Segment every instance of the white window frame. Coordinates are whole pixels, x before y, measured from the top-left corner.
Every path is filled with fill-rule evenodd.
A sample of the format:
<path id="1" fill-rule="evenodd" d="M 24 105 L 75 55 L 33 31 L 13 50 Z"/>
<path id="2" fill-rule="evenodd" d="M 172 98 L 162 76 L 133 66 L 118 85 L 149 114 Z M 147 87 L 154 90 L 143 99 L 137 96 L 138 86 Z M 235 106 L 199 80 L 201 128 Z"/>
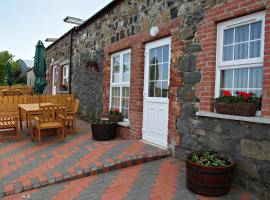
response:
<path id="1" fill-rule="evenodd" d="M 264 58 L 264 52 L 265 18 L 265 13 L 266 12 L 263 11 L 241 17 L 224 22 L 218 24 L 217 27 L 217 41 L 216 62 L 216 67 L 215 94 L 215 98 L 219 97 L 220 95 L 221 76 L 221 72 L 222 70 L 231 69 L 250 68 L 254 67 L 263 66 Z M 261 48 L 261 57 L 244 59 L 229 61 L 223 61 L 223 50 L 224 34 L 224 30 L 252 23 L 259 22 L 257 21 L 262 21 L 262 27 Z"/>
<path id="2" fill-rule="evenodd" d="M 67 80 L 67 85 L 69 82 L 69 65 L 68 64 L 63 66 L 62 77 L 62 84 L 66 83 L 65 82 L 64 80 Z M 67 69 L 66 77 L 64 74 L 65 69 Z"/>
<path id="3" fill-rule="evenodd" d="M 115 87 L 120 87 L 120 107 L 119 109 L 121 113 L 122 99 L 122 88 L 124 87 L 128 87 L 130 88 L 131 70 L 131 49 L 129 49 L 115 53 L 111 55 L 110 75 L 110 92 L 109 107 L 111 110 L 111 104 L 112 92 L 112 88 Z M 123 55 L 129 53 L 130 53 L 130 77 L 129 82 L 122 82 L 123 74 Z M 120 69 L 119 74 L 120 72 L 119 78 L 119 82 L 115 83 L 112 82 L 113 78 L 113 58 L 119 55 L 120 59 Z M 129 121 L 129 119 L 124 118 L 124 121 Z"/>

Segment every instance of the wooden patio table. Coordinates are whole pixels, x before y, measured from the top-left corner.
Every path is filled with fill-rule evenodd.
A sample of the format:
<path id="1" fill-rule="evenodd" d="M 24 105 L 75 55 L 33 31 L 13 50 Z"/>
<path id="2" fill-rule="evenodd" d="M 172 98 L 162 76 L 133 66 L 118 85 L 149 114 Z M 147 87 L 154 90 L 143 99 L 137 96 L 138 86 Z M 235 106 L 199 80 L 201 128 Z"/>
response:
<path id="1" fill-rule="evenodd" d="M 38 114 L 40 111 L 40 106 L 51 105 L 53 105 L 53 103 L 34 103 L 32 104 L 18 104 L 19 114 L 20 128 L 22 131 L 22 111 L 23 109 L 26 113 L 26 120 L 28 123 L 28 117 L 32 115 L 30 114 Z M 30 125 L 31 127 L 31 122 Z M 28 128 L 28 125 L 27 126 Z"/>

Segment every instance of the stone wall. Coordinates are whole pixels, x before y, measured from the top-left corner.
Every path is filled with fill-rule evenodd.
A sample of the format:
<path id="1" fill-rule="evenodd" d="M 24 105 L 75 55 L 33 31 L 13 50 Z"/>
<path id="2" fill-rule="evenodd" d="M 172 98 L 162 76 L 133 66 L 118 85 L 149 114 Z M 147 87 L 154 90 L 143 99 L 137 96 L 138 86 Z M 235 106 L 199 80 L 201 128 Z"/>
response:
<path id="1" fill-rule="evenodd" d="M 62 77 L 62 68 L 61 63 L 67 61 L 69 61 L 70 41 L 70 33 L 68 33 L 61 38 L 61 39 L 54 43 L 46 49 L 46 53 L 47 73 L 47 86 L 45 89 L 45 93 L 47 94 L 51 94 L 52 90 L 51 91 L 52 85 L 52 74 L 53 66 L 57 66 L 58 74 L 56 75 L 57 85 L 58 86 L 57 88 L 59 91 L 59 87 L 61 83 Z"/>
<path id="2" fill-rule="evenodd" d="M 180 133 L 180 144 L 176 149 L 176 156 L 180 159 L 184 159 L 188 153 L 194 150 L 210 149 L 225 153 L 233 158 L 236 162 L 237 168 L 234 180 L 244 186 L 260 195 L 262 199 L 270 199 L 270 162 L 269 158 L 270 130 L 270 125 L 229 120 L 227 119 L 219 119 L 196 116 L 196 112 L 201 110 L 206 111 L 213 112 L 214 92 L 215 88 L 216 34 L 216 23 L 266 9 L 267 16 L 269 13 L 269 1 L 248 1 L 232 0 L 221 2 L 213 2 L 211 8 L 206 7 L 195 13 L 186 17 L 184 25 L 180 29 L 180 36 L 185 42 L 184 54 L 179 61 L 179 69 L 183 75 L 183 86 L 178 89 L 178 101 L 181 102 L 182 110 L 181 115 L 177 120 L 177 127 Z M 268 78 L 264 76 L 264 81 L 265 99 L 263 115 L 268 116 L 267 105 L 267 96 L 269 91 L 267 82 Z M 266 72 L 268 68 L 267 61 L 264 66 Z M 267 17 L 266 23 L 267 27 L 269 22 Z M 267 49 L 265 55 L 270 54 Z"/>
<path id="3" fill-rule="evenodd" d="M 108 45 L 130 36 L 146 31 L 149 32 L 151 25 L 163 25 L 170 20 L 176 18 L 185 11 L 185 5 L 188 2 L 181 0 L 150 0 L 146 1 L 140 0 L 117 0 L 115 5 L 108 9 L 98 17 L 81 27 L 75 30 L 73 38 L 73 51 L 72 90 L 76 97 L 81 100 L 80 112 L 80 116 L 85 119 L 89 119 L 98 113 L 102 113 L 102 90 L 103 68 L 104 54 L 103 49 Z M 47 51 L 47 56 L 48 64 L 50 64 L 51 58 L 57 58 L 57 61 L 62 62 L 64 59 L 69 58 L 69 33 L 62 39 L 51 46 Z M 93 53 L 98 57 L 99 71 L 93 71 L 85 68 L 87 60 Z M 51 72 L 49 75 L 48 82 L 51 83 Z M 50 84 L 46 91 L 50 91 Z"/>

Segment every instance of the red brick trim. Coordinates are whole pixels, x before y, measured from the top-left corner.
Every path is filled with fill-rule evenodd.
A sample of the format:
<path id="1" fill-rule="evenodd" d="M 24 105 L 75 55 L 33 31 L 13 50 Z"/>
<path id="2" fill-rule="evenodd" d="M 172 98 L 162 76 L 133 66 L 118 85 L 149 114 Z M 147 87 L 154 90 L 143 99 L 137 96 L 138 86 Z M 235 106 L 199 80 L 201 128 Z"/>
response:
<path id="1" fill-rule="evenodd" d="M 59 89 L 62 84 L 63 82 L 63 65 L 60 65 L 59 68 Z"/>
<path id="2" fill-rule="evenodd" d="M 179 37 L 179 27 L 183 22 L 183 18 L 179 17 L 170 21 L 163 25 L 159 26 L 159 32 L 158 36 L 154 38 L 150 36 L 148 32 L 145 32 L 125 38 L 115 43 L 108 45 L 105 49 L 104 71 L 103 88 L 103 103 L 105 112 L 109 110 L 110 82 L 110 55 L 125 49 L 131 49 L 131 70 L 130 93 L 130 122 L 129 139 L 141 139 L 142 135 L 143 109 L 143 100 L 144 78 L 144 59 L 145 43 L 146 43 L 170 36 L 171 36 L 171 69 L 169 101 L 169 116 L 168 139 L 168 143 L 176 143 L 178 134 L 176 128 L 176 119 L 180 114 L 181 107 L 176 100 L 177 94 L 177 90 L 182 84 L 182 76 L 180 72 L 178 72 L 178 61 L 181 55 L 183 55 L 183 48 L 184 44 Z"/>
<path id="3" fill-rule="evenodd" d="M 270 63 L 269 61 L 270 43 L 269 31 L 270 27 L 270 11 L 269 7 L 270 3 L 269 1 L 259 0 L 255 1 L 251 0 L 234 0 L 232 2 L 216 6 L 207 10 L 203 20 L 198 28 L 197 38 L 200 42 L 202 47 L 202 51 L 198 54 L 197 59 L 197 68 L 201 70 L 202 77 L 201 82 L 196 85 L 196 95 L 200 100 L 200 110 L 205 111 L 214 111 L 213 101 L 214 103 L 215 82 L 216 60 L 216 51 L 217 23 L 223 21 L 229 20 L 235 18 L 266 9 L 265 28 L 265 54 L 264 73 L 263 92 L 262 115 L 265 116 L 270 116 Z"/>
<path id="4" fill-rule="evenodd" d="M 52 91 L 53 79 L 53 65 L 50 65 L 49 70 L 49 78 L 50 92 L 52 95 Z"/>

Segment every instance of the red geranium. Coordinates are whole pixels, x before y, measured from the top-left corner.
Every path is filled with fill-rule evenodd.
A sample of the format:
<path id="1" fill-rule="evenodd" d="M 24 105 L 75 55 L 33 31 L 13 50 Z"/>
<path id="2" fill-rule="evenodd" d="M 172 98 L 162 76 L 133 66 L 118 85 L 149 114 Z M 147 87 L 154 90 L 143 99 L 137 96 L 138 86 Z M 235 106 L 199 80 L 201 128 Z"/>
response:
<path id="1" fill-rule="evenodd" d="M 121 112 L 120 111 L 119 108 L 114 108 L 114 110 L 113 111 L 117 113 Z"/>
<path id="2" fill-rule="evenodd" d="M 232 96 L 231 92 L 227 90 L 224 90 L 223 92 L 223 96 Z"/>
<path id="3" fill-rule="evenodd" d="M 242 92 L 240 91 L 236 93 L 240 96 L 241 96 L 246 100 L 248 100 L 251 96 L 252 98 L 252 94 L 250 93 Z"/>
<path id="4" fill-rule="evenodd" d="M 119 115 L 123 114 L 121 113 L 119 108 L 114 108 L 110 110 L 109 113 L 115 115 Z"/>

